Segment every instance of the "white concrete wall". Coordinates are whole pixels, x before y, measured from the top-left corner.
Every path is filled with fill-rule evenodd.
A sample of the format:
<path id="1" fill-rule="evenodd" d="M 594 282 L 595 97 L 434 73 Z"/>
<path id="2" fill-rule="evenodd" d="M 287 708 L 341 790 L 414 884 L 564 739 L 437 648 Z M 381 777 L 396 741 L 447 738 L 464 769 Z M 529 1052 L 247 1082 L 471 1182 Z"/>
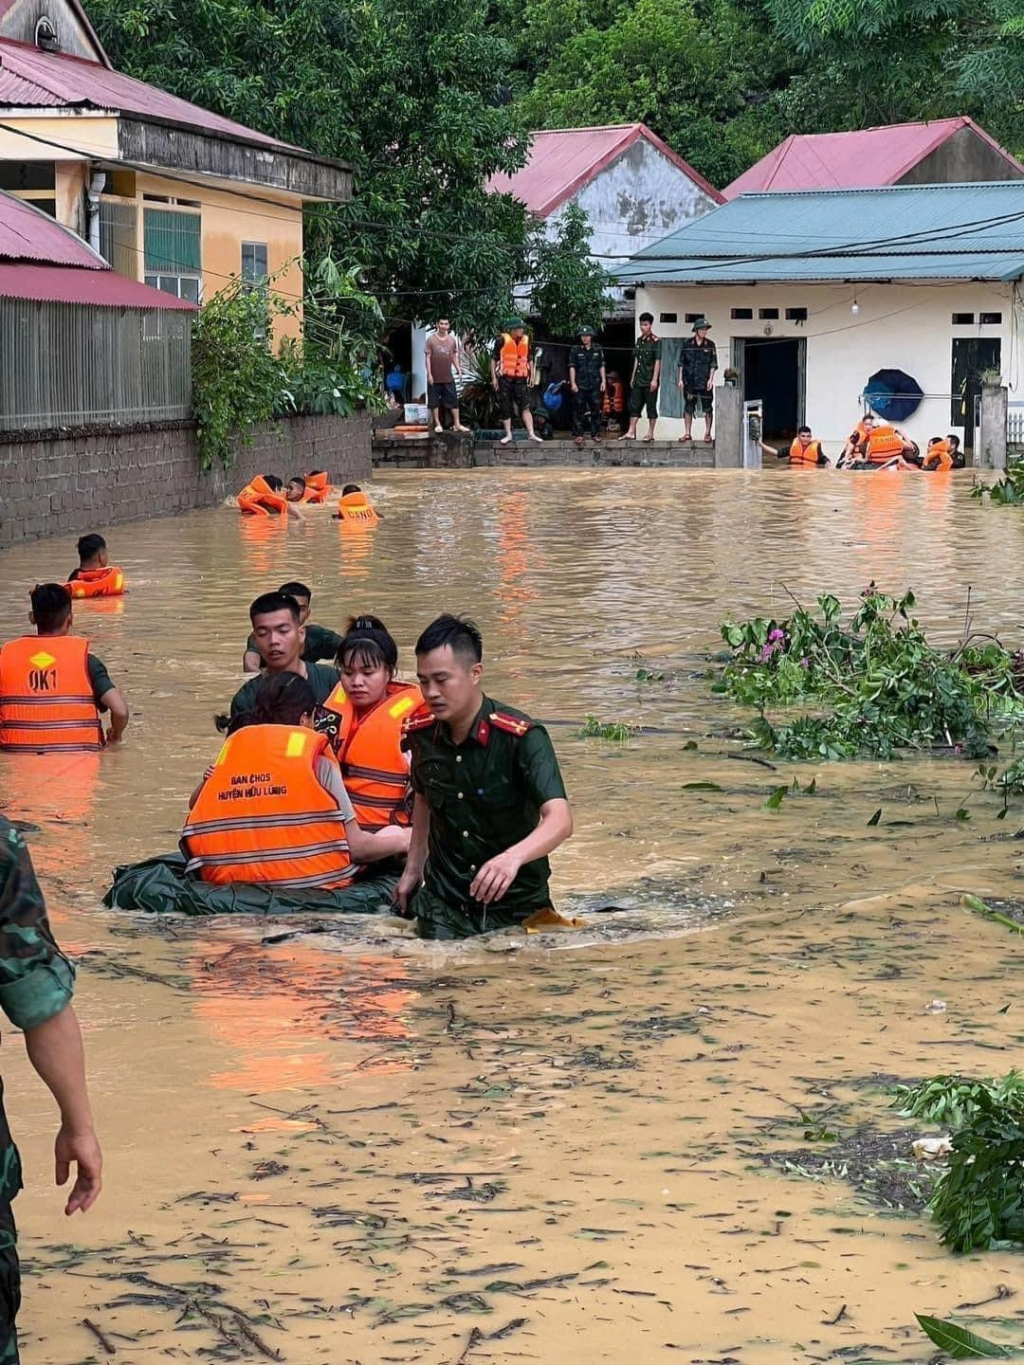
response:
<path id="1" fill-rule="evenodd" d="M 687 312 L 707 315 L 720 360 L 717 382 L 722 383 L 722 371 L 732 363 L 732 337 L 761 337 L 770 325 L 772 336 L 806 338 L 806 420 L 833 455 L 861 414 L 860 394 L 869 376 L 881 368 L 898 368 L 913 376 L 928 396 L 902 427 L 923 448 L 929 436 L 950 432 L 950 398 L 953 337 L 1000 337 L 1003 382 L 1009 384 L 1011 403 L 1019 390 L 1024 398 L 1024 366 L 1021 355 L 1022 305 L 1011 284 L 948 283 L 916 286 L 887 284 L 855 285 L 810 284 L 730 286 L 662 285 L 636 289 L 635 311 L 653 313 L 655 333 L 662 337 L 688 336 L 692 326 L 684 321 Z M 667 438 L 682 433 L 682 419 L 667 419 L 659 423 L 659 435 Z M 806 323 L 784 320 L 786 307 L 807 307 Z M 977 320 L 980 312 L 1001 312 L 1002 324 L 981 326 Z M 974 313 L 974 326 L 953 326 L 952 313 Z M 753 308 L 754 320 L 731 320 L 733 308 Z M 759 308 L 778 307 L 780 320 L 759 320 Z M 662 312 L 675 312 L 676 324 L 659 321 Z M 850 310 L 855 299 L 860 309 L 856 315 Z M 675 374 L 665 376 L 665 383 L 675 383 Z"/>

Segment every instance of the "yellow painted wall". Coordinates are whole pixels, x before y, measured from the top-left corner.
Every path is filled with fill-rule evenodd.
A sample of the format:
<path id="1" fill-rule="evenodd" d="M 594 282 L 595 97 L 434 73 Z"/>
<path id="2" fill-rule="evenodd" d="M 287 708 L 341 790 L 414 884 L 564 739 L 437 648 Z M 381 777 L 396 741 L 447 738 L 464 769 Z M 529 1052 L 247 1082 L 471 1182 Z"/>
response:
<path id="1" fill-rule="evenodd" d="M 73 114 L 33 116 L 11 112 L 3 115 L 4 128 L 0 128 L 0 160 L 9 161 L 67 160 L 70 153 L 62 148 L 71 147 L 87 157 L 118 159 L 117 118 L 112 116 L 83 114 L 75 110 Z M 22 130 L 32 137 L 22 136 L 11 128 Z M 46 144 L 46 138 L 52 138 L 57 145 Z"/>

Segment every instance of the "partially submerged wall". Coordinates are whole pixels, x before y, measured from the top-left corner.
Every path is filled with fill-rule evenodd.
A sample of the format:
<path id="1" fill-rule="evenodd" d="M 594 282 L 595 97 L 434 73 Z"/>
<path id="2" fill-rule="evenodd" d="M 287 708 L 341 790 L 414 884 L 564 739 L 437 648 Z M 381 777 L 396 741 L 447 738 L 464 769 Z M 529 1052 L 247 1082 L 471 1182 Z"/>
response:
<path id="1" fill-rule="evenodd" d="M 102 529 L 121 522 L 180 513 L 214 505 L 238 491 L 256 474 L 269 471 L 282 477 L 325 468 L 335 483 L 361 482 L 371 477 L 370 418 L 361 415 L 349 418 L 329 416 L 291 418 L 256 428 L 252 445 L 239 445 L 234 467 L 201 473 L 194 425 L 182 422 L 159 426 L 95 427 L 71 431 L 0 433 L 0 549 L 24 540 Z"/>

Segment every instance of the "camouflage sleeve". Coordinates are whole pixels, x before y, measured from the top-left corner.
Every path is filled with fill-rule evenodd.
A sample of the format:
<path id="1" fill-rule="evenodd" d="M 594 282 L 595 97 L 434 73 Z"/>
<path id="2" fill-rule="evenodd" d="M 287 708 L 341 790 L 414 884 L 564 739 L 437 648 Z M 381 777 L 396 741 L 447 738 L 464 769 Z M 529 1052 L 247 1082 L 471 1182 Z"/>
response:
<path id="1" fill-rule="evenodd" d="M 35 876 L 28 850 L 21 836 L 8 821 L 0 818 L 0 1006 L 16 1027 L 26 1030 L 39 1026 L 62 1011 L 73 997 L 74 971 L 54 940 L 47 917 L 43 896 Z"/>

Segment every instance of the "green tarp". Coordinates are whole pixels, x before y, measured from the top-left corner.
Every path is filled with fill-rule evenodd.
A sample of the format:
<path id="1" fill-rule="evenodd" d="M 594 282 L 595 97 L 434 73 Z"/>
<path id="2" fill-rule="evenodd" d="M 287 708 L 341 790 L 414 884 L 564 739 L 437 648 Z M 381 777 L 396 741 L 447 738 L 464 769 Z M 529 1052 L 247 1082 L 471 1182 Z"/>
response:
<path id="1" fill-rule="evenodd" d="M 257 884 L 216 885 L 184 876 L 184 857 L 176 853 L 152 858 L 140 863 L 115 868 L 113 884 L 104 897 L 104 905 L 110 908 L 165 914 L 196 916 L 231 914 L 274 916 L 291 913 L 342 914 L 364 914 L 393 913 L 392 896 L 398 876 L 385 874 L 342 890 L 308 892 L 289 892 Z"/>

